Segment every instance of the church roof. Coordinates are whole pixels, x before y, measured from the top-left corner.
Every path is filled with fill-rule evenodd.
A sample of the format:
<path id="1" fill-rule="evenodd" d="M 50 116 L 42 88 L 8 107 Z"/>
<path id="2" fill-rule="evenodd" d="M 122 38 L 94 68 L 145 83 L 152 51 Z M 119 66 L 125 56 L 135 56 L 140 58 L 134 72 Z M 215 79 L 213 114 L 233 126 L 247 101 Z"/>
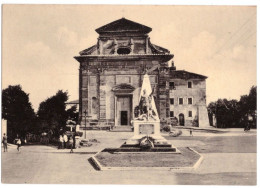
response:
<path id="1" fill-rule="evenodd" d="M 95 53 L 93 54 L 97 54 L 96 50 L 97 52 L 97 45 L 94 45 L 86 49 L 79 52 L 80 55 L 89 55 Z"/>
<path id="2" fill-rule="evenodd" d="M 169 78 L 178 78 L 187 80 L 190 79 L 205 79 L 208 77 L 206 76 L 190 72 L 183 70 L 176 70 L 174 71 L 173 71 L 170 73 L 171 77 Z"/>
<path id="3" fill-rule="evenodd" d="M 157 45 L 151 43 L 149 39 L 149 43 L 148 46 L 151 51 L 152 52 L 148 54 L 154 54 L 158 55 L 163 54 L 170 54 L 170 51 L 164 48 Z M 94 45 L 86 49 L 79 52 L 80 55 L 98 55 L 97 51 L 98 49 L 97 50 L 97 45 Z M 133 55 L 137 55 L 139 54 L 135 54 Z M 140 55 L 144 55 L 146 54 L 142 54 Z"/>
<path id="4" fill-rule="evenodd" d="M 157 45 L 151 43 L 149 39 L 148 43 L 150 48 L 151 48 L 152 54 L 169 54 L 170 52 L 168 49 L 161 47 Z"/>
<path id="5" fill-rule="evenodd" d="M 132 21 L 124 18 L 120 18 L 122 19 L 117 20 L 96 29 L 96 32 L 100 34 L 103 33 L 123 32 L 138 32 L 143 33 L 145 34 L 150 32 L 151 30 L 152 32 L 152 28 L 146 26 Z"/>

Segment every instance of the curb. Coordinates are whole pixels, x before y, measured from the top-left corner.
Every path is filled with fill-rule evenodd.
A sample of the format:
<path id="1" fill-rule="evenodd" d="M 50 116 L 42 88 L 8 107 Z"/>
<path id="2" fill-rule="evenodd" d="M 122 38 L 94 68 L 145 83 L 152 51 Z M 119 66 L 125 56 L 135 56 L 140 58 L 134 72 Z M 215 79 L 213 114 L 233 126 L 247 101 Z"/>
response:
<path id="1" fill-rule="evenodd" d="M 98 169 L 101 171 L 115 170 L 120 171 L 134 171 L 138 170 L 143 171 L 157 170 L 166 171 L 176 171 L 176 172 L 184 170 L 188 170 L 188 171 L 197 169 L 201 163 L 204 157 L 199 153 L 195 150 L 189 147 L 186 147 L 189 149 L 198 154 L 200 157 L 195 164 L 191 167 L 109 167 L 108 165 L 108 167 L 101 165 L 101 164 L 97 159 L 96 157 L 101 151 L 97 153 L 89 159 L 91 159 L 92 160 L 96 167 Z"/>

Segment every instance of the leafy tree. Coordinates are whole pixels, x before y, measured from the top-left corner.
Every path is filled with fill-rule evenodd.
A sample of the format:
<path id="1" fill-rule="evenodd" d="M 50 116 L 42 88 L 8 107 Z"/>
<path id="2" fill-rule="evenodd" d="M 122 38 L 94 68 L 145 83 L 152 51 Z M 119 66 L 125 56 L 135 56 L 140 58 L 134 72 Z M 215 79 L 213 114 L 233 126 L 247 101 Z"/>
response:
<path id="1" fill-rule="evenodd" d="M 15 138 L 17 134 L 20 136 L 24 137 L 26 133 L 30 131 L 34 128 L 36 121 L 36 117 L 34 111 L 30 102 L 29 101 L 29 94 L 25 93 L 22 89 L 20 85 L 16 85 L 14 86 L 10 86 L 2 91 L 2 118 L 6 119 L 8 123 L 7 129 L 8 133 L 8 137 L 11 141 Z"/>
<path id="2" fill-rule="evenodd" d="M 256 127 L 256 122 L 257 100 L 257 88 L 256 86 L 252 86 L 250 90 L 249 95 L 245 95 L 241 96 L 239 103 L 240 107 L 240 112 L 242 119 L 242 121 L 247 122 L 250 115 L 253 119 L 253 127 Z"/>
<path id="3" fill-rule="evenodd" d="M 79 113 L 77 111 L 77 106 L 75 105 L 73 106 L 66 111 L 67 113 L 67 119 L 71 120 L 77 123 L 78 123 L 78 117 Z"/>
<path id="4" fill-rule="evenodd" d="M 65 129 L 67 118 L 66 106 L 65 103 L 68 99 L 68 93 L 61 90 L 59 90 L 55 95 L 51 97 L 40 103 L 40 105 L 37 113 L 39 122 L 39 125 L 40 129 L 48 131 L 52 131 L 52 132 L 57 134 L 60 129 Z"/>
<path id="5" fill-rule="evenodd" d="M 212 126 L 213 118 L 212 120 L 213 115 L 214 115 L 216 119 L 216 123 L 218 128 L 239 127 L 244 127 L 245 125 L 248 121 L 248 116 L 252 116 L 254 121 L 253 127 L 254 126 L 256 126 L 256 86 L 253 86 L 250 90 L 249 95 L 245 95 L 241 96 L 240 101 L 235 100 L 219 99 L 215 102 L 211 102 L 208 106 L 208 110 L 210 123 Z"/>

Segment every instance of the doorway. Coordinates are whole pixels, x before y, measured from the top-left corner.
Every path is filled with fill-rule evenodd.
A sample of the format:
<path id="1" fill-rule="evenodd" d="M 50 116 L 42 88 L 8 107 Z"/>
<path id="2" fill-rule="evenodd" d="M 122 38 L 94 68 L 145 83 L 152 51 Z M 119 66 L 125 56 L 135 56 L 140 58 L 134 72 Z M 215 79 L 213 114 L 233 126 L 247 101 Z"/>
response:
<path id="1" fill-rule="evenodd" d="M 126 111 L 121 111 L 121 125 L 128 125 L 128 112 Z"/>
<path id="2" fill-rule="evenodd" d="M 182 114 L 179 114 L 179 125 L 184 126 L 185 124 L 184 114 L 180 113 Z"/>
<path id="3" fill-rule="evenodd" d="M 130 125 L 132 107 L 131 96 L 127 96 L 123 95 L 124 96 L 117 96 L 116 105 L 116 119 L 117 125 L 121 126 L 125 126 Z"/>

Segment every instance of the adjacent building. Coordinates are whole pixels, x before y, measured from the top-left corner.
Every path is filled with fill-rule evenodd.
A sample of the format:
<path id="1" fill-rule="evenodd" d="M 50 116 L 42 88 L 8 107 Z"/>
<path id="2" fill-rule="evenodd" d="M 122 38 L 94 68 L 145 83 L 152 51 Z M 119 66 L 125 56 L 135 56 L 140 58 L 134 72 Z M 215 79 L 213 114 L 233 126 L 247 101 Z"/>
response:
<path id="1" fill-rule="evenodd" d="M 206 107 L 206 76 L 201 75 L 181 70 L 176 70 L 173 63 L 169 68 L 169 61 L 175 56 L 168 50 L 152 43 L 148 35 L 152 30 L 151 28 L 124 18 L 122 18 L 96 29 L 99 36 L 96 44 L 80 52 L 75 58 L 80 63 L 79 74 L 79 116 L 81 127 L 85 127 L 85 115 L 88 116 L 91 122 L 98 122 L 98 125 L 103 125 L 108 122 L 116 126 L 130 126 L 131 120 L 134 116 L 134 109 L 138 105 L 142 81 L 144 74 L 148 73 L 152 87 L 154 90 L 154 96 L 159 115 L 161 120 L 169 120 L 174 117 L 178 118 L 179 125 L 186 126 L 198 126 L 202 127 L 209 126 L 208 115 Z"/>

